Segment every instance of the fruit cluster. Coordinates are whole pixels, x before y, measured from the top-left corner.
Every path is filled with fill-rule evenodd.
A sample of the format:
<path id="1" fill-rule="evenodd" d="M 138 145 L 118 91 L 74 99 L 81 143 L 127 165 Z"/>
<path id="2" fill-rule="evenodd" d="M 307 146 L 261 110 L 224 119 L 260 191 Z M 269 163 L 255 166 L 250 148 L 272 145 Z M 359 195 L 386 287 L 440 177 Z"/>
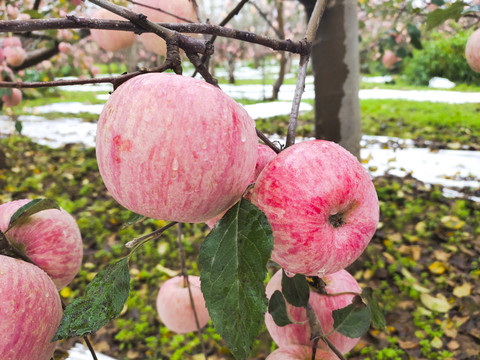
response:
<path id="1" fill-rule="evenodd" d="M 18 211 L 28 204 L 31 200 L 18 200 L 0 205 L 0 229 L 4 238 L 22 259 L 29 259 L 31 263 L 0 254 L 0 326 L 0 330 L 3 335 L 0 344 L 0 358 L 7 360 L 29 359 L 48 360 L 52 357 L 56 343 L 51 342 L 62 317 L 62 305 L 58 291 L 71 282 L 80 268 L 83 255 L 82 238 L 74 218 L 62 209 L 49 209 L 38 212 L 12 225 L 11 220 Z"/>
<path id="2" fill-rule="evenodd" d="M 254 122 L 242 107 L 217 88 L 196 79 L 170 74 L 143 74 L 122 84 L 109 98 L 99 119 L 96 142 L 99 169 L 107 189 L 120 204 L 141 215 L 169 221 L 188 222 L 206 222 L 211 229 L 228 209 L 244 195 L 265 213 L 273 231 L 274 239 L 273 260 L 289 273 L 322 277 L 328 293 L 362 293 L 359 284 L 343 269 L 359 257 L 373 236 L 379 220 L 379 206 L 376 192 L 370 177 L 356 158 L 337 144 L 324 140 L 305 141 L 292 146 L 277 154 L 267 146 L 258 144 Z M 172 330 L 178 332 L 194 331 L 197 326 L 189 309 L 189 295 L 180 276 L 166 282 L 160 290 L 157 303 L 160 319 Z M 311 345 L 309 324 L 293 324 L 279 329 L 267 313 L 266 326 L 279 346 Z M 312 293 L 310 302 L 327 334 L 333 328 L 332 311 L 352 303 L 353 294 L 329 297 Z M 197 278 L 190 277 L 200 327 L 209 321 Z M 358 341 L 334 332 L 328 337 L 342 353 L 348 352 Z M 295 320 L 305 322 L 305 309 L 289 307 L 290 314 Z M 267 296 L 280 287 L 281 271 L 267 285 Z M 246 187 L 254 181 L 256 186 L 245 195 Z"/>

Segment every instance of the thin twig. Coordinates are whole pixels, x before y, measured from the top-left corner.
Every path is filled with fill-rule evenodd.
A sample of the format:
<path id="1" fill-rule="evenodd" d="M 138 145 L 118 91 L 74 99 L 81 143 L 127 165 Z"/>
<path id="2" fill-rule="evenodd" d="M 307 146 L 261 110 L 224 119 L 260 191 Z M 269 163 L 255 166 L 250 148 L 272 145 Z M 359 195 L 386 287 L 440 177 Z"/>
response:
<path id="1" fill-rule="evenodd" d="M 138 245 L 156 236 L 160 235 L 165 231 L 171 227 L 177 224 L 177 222 L 171 222 L 163 227 L 154 231 L 150 233 L 135 239 L 125 244 L 126 248 L 134 248 L 138 247 Z"/>
<path id="2" fill-rule="evenodd" d="M 275 33 L 278 38 L 283 38 L 283 37 L 279 29 L 275 27 L 272 23 L 268 18 L 267 14 L 262 11 L 258 5 L 254 2 L 250 2 L 250 6 L 251 4 L 257 11 L 260 15 L 265 21 L 268 25 Z"/>
<path id="3" fill-rule="evenodd" d="M 131 0 L 126 0 L 126 1 L 138 6 L 144 7 L 146 8 L 160 12 L 185 22 L 192 23 L 192 21 L 188 19 L 182 17 L 175 14 L 162 9 L 157 7 L 155 7 L 141 3 Z"/>
<path id="4" fill-rule="evenodd" d="M 304 91 L 308 63 L 310 55 L 302 55 L 300 59 L 300 63 L 298 71 L 296 87 L 292 104 L 292 108 L 290 116 L 286 143 L 286 147 L 293 145 L 295 143 L 296 129 L 302 95 Z M 308 23 L 306 35 L 306 40 L 310 45 L 315 38 L 318 27 L 326 5 L 326 0 L 317 0 L 315 7 Z"/>
<path id="5" fill-rule="evenodd" d="M 179 252 L 181 267 L 182 274 L 188 290 L 191 307 L 194 315 L 196 326 L 197 326 L 198 336 L 200 340 L 202 351 L 206 360 L 208 359 L 208 355 L 205 344 L 203 340 L 203 332 L 200 326 L 198 315 L 196 311 L 195 304 L 193 297 L 189 280 L 186 267 L 185 254 L 182 241 L 182 224 L 178 222 L 178 242 Z"/>
<path id="6" fill-rule="evenodd" d="M 88 338 L 89 337 L 85 335 L 83 338 L 92 356 L 93 360 L 98 360 L 94 349 Z"/>
<path id="7" fill-rule="evenodd" d="M 311 331 L 311 340 L 313 340 L 315 345 L 315 340 L 319 339 L 323 340 L 334 353 L 342 360 L 346 360 L 342 353 L 333 345 L 329 339 L 325 336 L 318 318 L 309 302 L 305 307 Z M 313 354 L 313 349 L 312 352 Z"/>
<path id="8" fill-rule="evenodd" d="M 278 154 L 278 153 L 282 152 L 281 151 L 275 144 L 270 141 L 266 135 L 261 132 L 258 128 L 256 128 L 256 132 L 258 137 L 268 146 L 274 151 Z"/>

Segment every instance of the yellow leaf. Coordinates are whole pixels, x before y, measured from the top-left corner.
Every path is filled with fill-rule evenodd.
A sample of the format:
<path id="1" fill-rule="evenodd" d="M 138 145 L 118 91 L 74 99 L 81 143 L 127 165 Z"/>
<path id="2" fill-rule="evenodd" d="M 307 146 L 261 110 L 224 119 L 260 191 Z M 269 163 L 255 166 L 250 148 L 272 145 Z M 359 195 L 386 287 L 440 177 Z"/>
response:
<path id="1" fill-rule="evenodd" d="M 446 265 L 441 262 L 437 261 L 435 261 L 429 266 L 429 270 L 433 273 L 437 275 L 443 274 L 446 270 L 447 269 Z"/>
<path id="2" fill-rule="evenodd" d="M 443 341 L 438 337 L 434 337 L 431 341 L 430 343 L 434 348 L 439 349 L 443 347 Z"/>
<path id="3" fill-rule="evenodd" d="M 419 233 L 421 233 L 425 232 L 426 228 L 426 223 L 422 221 L 422 222 L 417 223 L 415 226 L 415 230 Z"/>
<path id="4" fill-rule="evenodd" d="M 63 288 L 60 292 L 61 297 L 63 298 L 67 298 L 71 296 L 72 292 L 72 290 L 68 287 L 64 287 L 66 288 Z"/>
<path id="5" fill-rule="evenodd" d="M 453 295 L 460 298 L 463 297 L 469 296 L 471 293 L 472 285 L 469 283 L 464 283 L 463 285 L 455 287 L 453 291 Z"/>
<path id="6" fill-rule="evenodd" d="M 421 293 L 420 296 L 421 301 L 425 307 L 426 306 L 429 309 L 435 311 L 443 313 L 448 312 L 451 308 L 451 306 L 448 301 L 443 295 L 439 294 L 435 297 L 430 295 L 426 293 Z"/>
<path id="7" fill-rule="evenodd" d="M 459 219 L 458 217 L 454 216 L 445 216 L 441 218 L 441 219 L 442 224 L 447 228 L 456 230 L 460 229 L 466 224 L 465 221 Z"/>

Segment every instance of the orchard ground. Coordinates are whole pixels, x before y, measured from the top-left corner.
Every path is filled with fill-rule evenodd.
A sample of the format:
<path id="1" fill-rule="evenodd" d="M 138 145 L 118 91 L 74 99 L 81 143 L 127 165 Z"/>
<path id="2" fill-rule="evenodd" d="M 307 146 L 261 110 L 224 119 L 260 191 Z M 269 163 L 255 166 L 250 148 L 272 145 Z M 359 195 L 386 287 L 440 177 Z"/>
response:
<path id="1" fill-rule="evenodd" d="M 479 181 L 480 89 L 461 85 L 448 90 L 451 100 L 460 90 L 459 99 L 471 96 L 479 100 L 468 103 L 424 102 L 394 99 L 361 99 L 362 123 L 364 135 L 362 158 L 373 175 L 381 206 L 381 224 L 370 245 L 360 259 L 348 269 L 361 284 L 373 287 L 386 311 L 388 327 L 386 331 L 370 330 L 350 354 L 350 359 L 476 359 L 480 351 L 480 270 L 480 196 Z M 0 203 L 22 198 L 48 197 L 54 199 L 77 219 L 84 239 L 85 253 L 82 269 L 72 284 L 60 292 L 66 303 L 84 292 L 86 285 L 104 266 L 128 253 L 123 244 L 166 223 L 150 219 L 132 226 L 123 226 L 131 214 L 108 197 L 97 169 L 94 149 L 77 143 L 79 135 L 93 138 L 93 129 L 109 86 L 86 91 L 48 90 L 45 96 L 32 99 L 38 90 L 25 91 L 25 101 L 14 111 L 14 115 L 0 117 L 1 147 L 7 158 L 0 156 Z M 96 349 L 117 359 L 200 359 L 201 348 L 196 334 L 176 335 L 161 325 L 155 310 L 155 300 L 159 284 L 177 273 L 180 267 L 176 242 L 176 231 L 173 230 L 135 255 L 132 262 L 132 292 L 122 315 L 91 337 Z M 241 90 L 256 84 L 256 93 L 249 91 L 250 99 L 237 99 L 257 113 L 257 126 L 268 134 L 282 138 L 286 131 L 286 116 L 279 113 L 270 118 L 259 112 L 265 105 L 255 105 L 263 96 L 252 99 L 254 94 L 268 94 L 262 84 L 272 84 L 275 70 L 266 68 L 264 78 L 262 72 L 242 71 L 236 73 L 239 86 L 222 85 L 223 89 Z M 209 229 L 200 224 L 184 226 L 184 240 L 187 256 L 187 267 L 192 275 L 198 275 L 197 259 L 198 249 Z M 208 326 L 203 334 L 212 359 L 230 358 L 228 351 L 212 327 Z M 19 135 L 5 136 L 5 130 L 10 133 L 15 119 L 22 120 L 24 133 L 28 135 L 28 127 L 34 124 L 37 133 L 57 147 L 46 147 Z M 306 104 L 299 123 L 299 137 L 313 136 L 312 100 L 307 89 L 304 99 Z M 275 347 L 265 330 L 259 337 L 251 358 L 262 359 Z M 400 78 L 394 84 L 362 83 L 362 90 L 434 90 L 403 85 Z M 465 160 L 466 170 L 455 166 L 462 151 L 473 155 Z M 65 351 L 80 339 L 59 343 Z M 414 150 L 416 154 L 402 163 L 403 154 Z M 439 174 L 433 174 L 432 162 L 438 162 Z M 288 84 L 295 82 L 290 76 L 283 91 L 288 95 Z M 424 172 L 429 178 L 419 176 L 421 168 L 429 170 Z M 423 164 L 419 154 L 427 156 Z M 448 156 L 453 156 L 452 162 L 447 163 Z M 444 184 L 452 188 L 447 192 Z"/>

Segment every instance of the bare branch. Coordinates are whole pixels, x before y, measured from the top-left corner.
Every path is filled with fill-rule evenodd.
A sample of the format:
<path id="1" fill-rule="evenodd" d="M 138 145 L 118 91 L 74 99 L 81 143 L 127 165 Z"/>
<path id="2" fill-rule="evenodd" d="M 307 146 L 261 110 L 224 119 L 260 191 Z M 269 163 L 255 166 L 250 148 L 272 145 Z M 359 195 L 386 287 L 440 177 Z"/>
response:
<path id="1" fill-rule="evenodd" d="M 170 16 L 182 21 L 190 23 L 192 23 L 192 21 L 188 19 L 182 17 L 175 14 L 162 9 L 157 7 L 155 7 L 141 3 L 131 0 L 125 0 L 133 4 L 163 13 Z"/>
<path id="2" fill-rule="evenodd" d="M 128 21 L 80 18 L 73 16 L 69 16 L 65 19 L 47 19 L 13 20 L 0 22 L 0 32 L 13 32 L 17 33 L 35 31 L 55 29 L 99 29 L 125 31 L 130 31 L 140 34 L 146 32 L 153 32 L 153 30 L 141 27 Z M 222 37 L 231 38 L 257 44 L 279 51 L 284 51 L 306 55 L 310 53 L 311 45 L 304 40 L 298 41 L 294 41 L 290 39 L 282 40 L 275 39 L 246 31 L 228 28 L 216 25 L 195 23 L 189 24 L 165 23 L 153 23 L 166 29 L 173 30 L 182 33 L 197 33 L 215 35 Z M 202 43 L 207 53 L 211 52 L 213 48 L 205 45 L 203 41 L 198 39 L 194 39 L 186 35 L 182 35 L 196 41 L 195 44 Z M 201 53 L 196 47 L 183 49 L 187 51 Z M 182 43 L 178 43 L 181 48 Z"/>
<path id="3" fill-rule="evenodd" d="M 296 87 L 292 104 L 292 108 L 290 116 L 286 143 L 286 147 L 293 145 L 295 143 L 296 129 L 301 99 L 305 86 L 306 73 L 309 59 L 309 55 L 302 55 L 300 59 L 300 65 L 298 71 Z M 313 41 L 326 5 L 326 0 L 317 0 L 311 17 L 308 24 L 306 34 L 306 40 L 310 45 Z"/>

